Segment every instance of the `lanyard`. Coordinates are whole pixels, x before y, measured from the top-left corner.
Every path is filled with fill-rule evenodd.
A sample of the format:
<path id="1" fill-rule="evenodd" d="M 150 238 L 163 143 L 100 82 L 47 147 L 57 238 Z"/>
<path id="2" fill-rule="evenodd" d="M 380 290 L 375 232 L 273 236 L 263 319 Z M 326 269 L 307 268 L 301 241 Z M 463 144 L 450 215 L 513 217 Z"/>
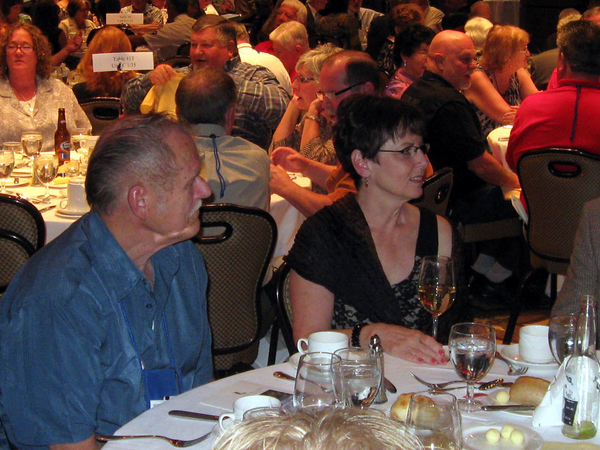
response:
<path id="1" fill-rule="evenodd" d="M 217 145 L 216 140 L 217 137 L 214 133 L 209 136 L 200 136 L 206 138 L 210 138 L 212 141 L 213 150 L 215 161 L 215 167 L 217 175 L 219 179 L 220 185 L 220 198 L 223 198 L 226 188 L 226 182 L 224 178 L 221 173 L 221 163 Z"/>

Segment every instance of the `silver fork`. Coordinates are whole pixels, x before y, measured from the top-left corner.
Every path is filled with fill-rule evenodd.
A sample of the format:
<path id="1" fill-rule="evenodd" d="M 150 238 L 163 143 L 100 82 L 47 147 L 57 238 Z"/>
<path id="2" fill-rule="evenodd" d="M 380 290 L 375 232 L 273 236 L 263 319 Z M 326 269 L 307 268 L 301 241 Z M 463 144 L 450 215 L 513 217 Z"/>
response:
<path id="1" fill-rule="evenodd" d="M 114 436 L 104 435 L 96 433 L 95 435 L 96 439 L 101 442 L 105 442 L 117 440 L 130 439 L 135 439 L 156 438 L 165 440 L 175 447 L 183 448 L 192 446 L 201 442 L 208 438 L 213 432 L 209 432 L 195 439 L 189 440 L 185 440 L 170 438 L 164 436 L 156 435 L 136 435 Z"/>
<path id="2" fill-rule="evenodd" d="M 463 380 L 458 380 L 446 382 L 438 383 L 431 383 L 424 380 L 420 378 L 412 372 L 411 374 L 417 381 L 433 390 L 443 389 L 445 387 L 451 384 L 461 383 L 465 383 L 465 381 Z"/>
<path id="3" fill-rule="evenodd" d="M 522 366 L 517 366 L 512 363 L 501 355 L 500 352 L 496 351 L 495 357 L 505 362 L 508 366 L 508 375 L 523 375 L 528 371 L 528 367 Z"/>

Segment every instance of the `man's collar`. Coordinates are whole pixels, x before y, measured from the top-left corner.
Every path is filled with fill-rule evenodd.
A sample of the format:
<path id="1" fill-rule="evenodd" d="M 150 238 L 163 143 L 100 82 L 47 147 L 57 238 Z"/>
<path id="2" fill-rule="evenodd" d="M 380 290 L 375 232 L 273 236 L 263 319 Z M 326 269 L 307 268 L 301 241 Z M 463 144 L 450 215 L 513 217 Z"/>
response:
<path id="1" fill-rule="evenodd" d="M 565 78 L 558 80 L 558 87 L 567 86 L 580 86 L 585 87 L 600 88 L 600 81 L 592 81 L 573 78 Z"/>
<path id="2" fill-rule="evenodd" d="M 228 135 L 223 127 L 223 126 L 215 124 L 196 124 L 192 126 L 192 135 L 200 137 L 205 137 L 203 138 L 209 137 L 214 134 L 217 138 Z"/>
<path id="3" fill-rule="evenodd" d="M 456 88 L 441 76 L 435 73 L 428 70 L 425 70 L 421 78 L 425 79 L 426 80 L 436 80 L 449 87 L 456 90 Z"/>
<path id="4" fill-rule="evenodd" d="M 225 72 L 229 72 L 238 65 L 241 61 L 239 55 L 237 55 L 227 61 L 226 62 L 224 68 Z"/>

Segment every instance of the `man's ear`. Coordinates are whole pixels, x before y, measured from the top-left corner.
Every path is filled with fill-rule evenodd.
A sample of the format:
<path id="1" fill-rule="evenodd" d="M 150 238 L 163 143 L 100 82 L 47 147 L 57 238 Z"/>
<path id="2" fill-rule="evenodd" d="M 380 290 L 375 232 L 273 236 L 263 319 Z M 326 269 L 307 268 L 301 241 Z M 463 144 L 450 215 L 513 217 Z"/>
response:
<path id="1" fill-rule="evenodd" d="M 237 51 L 236 41 L 230 40 L 227 45 L 227 50 L 229 54 L 230 58 L 230 59 L 236 56 L 238 52 Z"/>
<path id="2" fill-rule="evenodd" d="M 127 198 L 129 207 L 133 214 L 140 219 L 144 219 L 148 216 L 149 210 L 148 206 L 149 200 L 149 192 L 147 188 L 141 185 L 136 185 L 131 187 L 128 193 L 128 197 Z"/>
<path id="3" fill-rule="evenodd" d="M 568 63 L 563 52 L 559 52 L 557 59 L 557 78 L 560 79 L 564 78 L 566 73 L 568 69 Z"/>

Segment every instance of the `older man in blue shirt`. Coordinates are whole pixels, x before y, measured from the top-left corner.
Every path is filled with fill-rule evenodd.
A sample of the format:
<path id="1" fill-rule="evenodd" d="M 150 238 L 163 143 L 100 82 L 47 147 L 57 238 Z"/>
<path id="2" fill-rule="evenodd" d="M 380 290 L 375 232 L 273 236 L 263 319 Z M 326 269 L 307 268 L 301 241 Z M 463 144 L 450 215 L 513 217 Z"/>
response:
<path id="1" fill-rule="evenodd" d="M 86 184 L 87 197 L 93 211 L 83 217 L 52 243 L 37 253 L 12 282 L 0 304 L 0 414 L 8 439 L 18 448 L 98 449 L 94 433 L 111 434 L 118 428 L 164 398 L 208 382 L 212 379 L 211 340 L 206 311 L 207 276 L 201 254 L 189 240 L 198 232 L 200 225 L 198 212 L 202 199 L 210 195 L 210 188 L 199 175 L 201 163 L 193 140 L 179 125 L 162 116 L 128 117 L 102 135 L 90 160 Z"/>

